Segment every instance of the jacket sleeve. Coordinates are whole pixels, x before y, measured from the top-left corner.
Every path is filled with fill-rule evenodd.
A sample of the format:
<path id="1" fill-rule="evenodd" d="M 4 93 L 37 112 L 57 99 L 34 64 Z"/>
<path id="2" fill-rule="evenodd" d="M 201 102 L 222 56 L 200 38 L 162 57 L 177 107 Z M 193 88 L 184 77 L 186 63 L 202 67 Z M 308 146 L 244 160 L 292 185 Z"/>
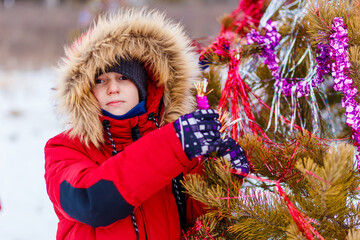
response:
<path id="1" fill-rule="evenodd" d="M 137 207 L 155 193 L 170 183 L 174 177 L 180 174 L 191 162 L 182 149 L 181 144 L 171 123 L 158 130 L 155 130 L 141 138 L 116 155 L 108 159 L 100 165 L 96 164 L 96 159 L 92 159 L 81 149 L 82 145 L 69 143 L 68 135 L 61 135 L 49 140 L 45 147 L 45 177 L 48 194 L 56 209 L 60 211 L 67 218 L 74 219 L 94 227 L 106 226 L 126 217 Z"/>

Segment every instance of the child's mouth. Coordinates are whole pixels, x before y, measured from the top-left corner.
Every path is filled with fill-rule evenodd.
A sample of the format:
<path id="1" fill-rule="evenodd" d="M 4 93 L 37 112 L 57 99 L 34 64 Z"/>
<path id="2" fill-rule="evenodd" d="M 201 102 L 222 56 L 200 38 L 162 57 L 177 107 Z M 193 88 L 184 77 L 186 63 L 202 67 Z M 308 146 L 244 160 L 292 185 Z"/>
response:
<path id="1" fill-rule="evenodd" d="M 116 101 L 112 101 L 106 104 L 106 105 L 111 106 L 117 106 L 123 103 L 123 101 L 118 100 Z"/>

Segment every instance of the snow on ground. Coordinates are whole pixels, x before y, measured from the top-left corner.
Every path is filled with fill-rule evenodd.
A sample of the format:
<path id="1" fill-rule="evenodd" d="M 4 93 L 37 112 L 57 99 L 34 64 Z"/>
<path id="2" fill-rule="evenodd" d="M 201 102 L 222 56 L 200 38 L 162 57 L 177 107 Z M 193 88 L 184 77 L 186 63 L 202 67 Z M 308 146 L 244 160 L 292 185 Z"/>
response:
<path id="1" fill-rule="evenodd" d="M 0 199 L 2 206 L 0 213 L 0 240 L 46 240 L 55 239 L 57 224 L 57 219 L 46 191 L 44 177 L 44 145 L 49 138 L 63 130 L 54 111 L 53 91 L 51 89 L 55 84 L 55 71 L 51 69 L 42 69 L 34 71 L 0 71 Z"/>

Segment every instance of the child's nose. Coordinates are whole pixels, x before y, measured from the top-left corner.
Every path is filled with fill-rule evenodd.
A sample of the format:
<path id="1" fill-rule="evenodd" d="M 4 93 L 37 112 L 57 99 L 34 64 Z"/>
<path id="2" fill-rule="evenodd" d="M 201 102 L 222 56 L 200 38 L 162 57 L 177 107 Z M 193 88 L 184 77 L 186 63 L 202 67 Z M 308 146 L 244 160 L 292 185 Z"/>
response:
<path id="1" fill-rule="evenodd" d="M 107 91 L 109 95 L 112 94 L 121 92 L 120 91 L 120 89 L 116 81 L 112 80 L 110 81 L 109 81 L 108 85 L 108 89 Z"/>

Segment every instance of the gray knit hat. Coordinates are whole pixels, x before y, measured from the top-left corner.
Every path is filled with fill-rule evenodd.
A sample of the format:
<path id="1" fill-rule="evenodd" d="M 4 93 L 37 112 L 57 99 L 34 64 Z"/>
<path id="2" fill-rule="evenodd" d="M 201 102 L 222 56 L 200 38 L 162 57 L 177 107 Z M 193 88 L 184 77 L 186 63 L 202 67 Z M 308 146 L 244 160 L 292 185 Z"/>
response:
<path id="1" fill-rule="evenodd" d="M 147 74 L 145 69 L 144 64 L 136 60 L 127 60 L 120 58 L 122 59 L 118 59 L 116 64 L 106 69 L 106 72 L 114 72 L 119 73 L 123 75 L 133 82 L 136 86 L 138 90 L 139 94 L 139 101 L 141 101 L 146 100 L 147 92 Z"/>

